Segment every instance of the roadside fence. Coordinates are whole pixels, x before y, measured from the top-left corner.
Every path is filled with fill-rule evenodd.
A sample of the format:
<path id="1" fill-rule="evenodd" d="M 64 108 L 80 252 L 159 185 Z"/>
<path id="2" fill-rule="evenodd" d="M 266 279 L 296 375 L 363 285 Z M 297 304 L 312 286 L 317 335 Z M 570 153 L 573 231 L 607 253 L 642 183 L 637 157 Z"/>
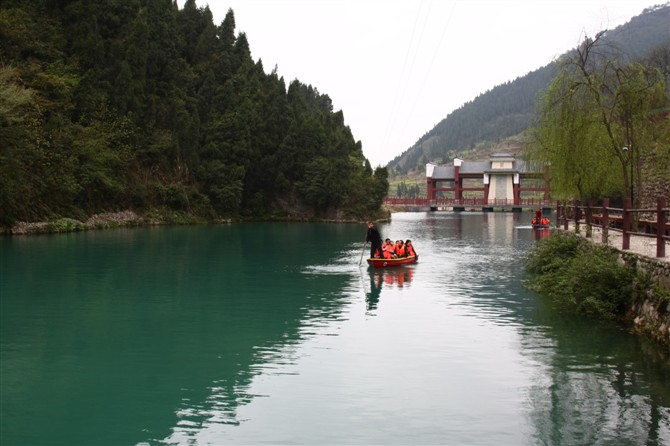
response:
<path id="1" fill-rule="evenodd" d="M 656 239 L 656 257 L 666 257 L 666 240 L 670 240 L 670 223 L 668 219 L 670 213 L 665 196 L 657 197 L 657 207 L 650 209 L 633 209 L 630 198 L 625 199 L 623 208 L 610 207 L 610 198 L 604 198 L 602 206 L 594 206 L 591 201 L 585 205 L 576 200 L 557 203 L 557 212 L 556 223 L 560 228 L 561 224 L 564 230 L 568 230 L 570 221 L 574 223 L 577 232 L 581 223 L 586 225 L 586 233 L 590 236 L 592 227 L 601 227 L 602 244 L 608 244 L 609 231 L 622 232 L 622 250 L 629 250 L 631 236 L 638 236 Z"/>

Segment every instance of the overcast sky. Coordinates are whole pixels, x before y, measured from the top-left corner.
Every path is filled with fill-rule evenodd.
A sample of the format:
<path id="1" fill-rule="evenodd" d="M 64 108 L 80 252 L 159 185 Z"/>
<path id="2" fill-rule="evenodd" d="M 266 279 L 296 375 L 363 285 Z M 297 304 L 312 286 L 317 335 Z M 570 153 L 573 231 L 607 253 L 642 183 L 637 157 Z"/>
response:
<path id="1" fill-rule="evenodd" d="M 335 111 L 342 110 L 355 139 L 361 141 L 364 153 L 374 167 L 384 165 L 410 147 L 451 112 L 480 94 L 545 65 L 564 52 L 577 46 L 584 35 L 593 36 L 602 29 L 612 29 L 628 21 L 649 6 L 663 4 L 668 0 L 431 0 L 197 0 L 198 6 L 209 5 L 216 25 L 220 24 L 229 8 L 233 9 L 236 21 L 236 33 L 246 32 L 254 61 L 261 59 L 266 72 L 271 72 L 275 66 L 288 85 L 294 78 L 331 97 Z"/>

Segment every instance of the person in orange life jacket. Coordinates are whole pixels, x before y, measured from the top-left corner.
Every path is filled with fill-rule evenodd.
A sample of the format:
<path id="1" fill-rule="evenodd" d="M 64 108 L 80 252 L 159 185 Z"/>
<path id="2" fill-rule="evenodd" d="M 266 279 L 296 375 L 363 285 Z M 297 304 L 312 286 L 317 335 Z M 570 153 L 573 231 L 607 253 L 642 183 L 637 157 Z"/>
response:
<path id="1" fill-rule="evenodd" d="M 394 250 L 393 244 L 390 239 L 387 238 L 385 242 L 382 244 L 383 256 L 385 259 L 389 259 L 393 258 Z"/>
<path id="2" fill-rule="evenodd" d="M 381 257 L 383 252 L 381 244 L 382 244 L 382 239 L 380 234 L 374 222 L 370 221 L 368 223 L 368 230 L 366 236 L 366 244 L 367 242 L 371 243 L 370 258 L 374 258 Z"/>
<path id="3" fill-rule="evenodd" d="M 542 219 L 542 213 L 541 209 L 537 209 L 535 212 L 535 219 L 533 219 L 532 223 L 536 224 L 540 224 Z"/>
<path id="4" fill-rule="evenodd" d="M 411 240 L 407 239 L 405 243 L 405 247 L 406 253 L 408 257 L 412 256 L 416 256 L 416 253 L 413 247 Z"/>
<path id="5" fill-rule="evenodd" d="M 396 257 L 404 257 L 406 256 L 406 252 L 404 244 L 402 240 L 398 240 L 396 243 L 394 248 Z"/>

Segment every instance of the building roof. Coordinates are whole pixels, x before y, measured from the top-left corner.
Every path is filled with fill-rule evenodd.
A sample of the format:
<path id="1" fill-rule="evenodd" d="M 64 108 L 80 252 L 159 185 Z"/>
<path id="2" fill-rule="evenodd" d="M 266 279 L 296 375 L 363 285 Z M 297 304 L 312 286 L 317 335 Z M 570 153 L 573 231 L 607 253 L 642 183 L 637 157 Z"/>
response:
<path id="1" fill-rule="evenodd" d="M 504 174 L 524 173 L 527 174 L 538 174 L 543 172 L 541 164 L 536 162 L 528 162 L 521 160 L 516 160 L 512 154 L 493 154 L 490 161 L 462 161 L 459 172 L 461 174 Z M 442 166 L 432 165 L 432 174 L 431 178 L 436 179 L 453 179 L 455 175 L 455 168 L 453 165 L 447 166 Z M 492 169 L 492 160 L 500 161 L 500 158 L 509 158 L 514 161 L 511 169 Z M 427 173 L 430 171 L 427 168 Z"/>
<path id="2" fill-rule="evenodd" d="M 494 153 L 490 155 L 490 158 L 510 158 L 514 159 L 515 157 L 512 153 L 508 153 L 500 152 L 498 153 Z"/>

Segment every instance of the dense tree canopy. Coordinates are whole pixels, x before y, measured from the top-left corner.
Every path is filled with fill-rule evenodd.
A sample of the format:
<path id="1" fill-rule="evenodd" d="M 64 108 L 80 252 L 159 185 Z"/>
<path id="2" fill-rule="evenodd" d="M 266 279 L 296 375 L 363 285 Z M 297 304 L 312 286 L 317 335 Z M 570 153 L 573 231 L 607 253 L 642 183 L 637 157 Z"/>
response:
<path id="1" fill-rule="evenodd" d="M 193 0 L 187 0 L 181 10 L 172 0 L 6 0 L 0 8 L 0 224 L 62 216 L 84 216 L 95 212 L 126 209 L 166 209 L 208 216 L 282 216 L 298 212 L 305 216 L 339 215 L 362 218 L 378 211 L 389 184 L 385 172 L 373 172 L 363 155 L 361 143 L 355 141 L 341 111 L 334 112 L 330 98 L 295 79 L 288 87 L 275 70 L 266 74 L 261 61 L 253 61 L 246 34 L 235 35 L 235 18 L 232 9 L 217 26 L 208 7 L 198 8 Z"/>

